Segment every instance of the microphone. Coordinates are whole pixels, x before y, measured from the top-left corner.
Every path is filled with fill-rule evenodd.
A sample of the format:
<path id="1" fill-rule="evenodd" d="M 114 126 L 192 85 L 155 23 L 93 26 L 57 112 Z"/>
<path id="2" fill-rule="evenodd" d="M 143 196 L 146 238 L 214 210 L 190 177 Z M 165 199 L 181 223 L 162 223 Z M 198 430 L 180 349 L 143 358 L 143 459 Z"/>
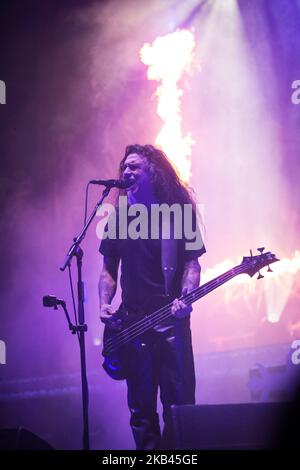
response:
<path id="1" fill-rule="evenodd" d="M 125 180 L 121 180 L 110 179 L 106 180 L 90 180 L 89 183 L 93 184 L 106 186 L 106 187 L 110 188 L 117 187 L 115 188 L 125 189 L 131 186 L 132 186 L 133 182 L 131 181 Z"/>
<path id="2" fill-rule="evenodd" d="M 57 305 L 65 305 L 65 301 L 62 300 L 52 295 L 47 295 L 49 296 L 43 296 L 43 306 L 46 307 L 53 307 L 56 309 L 57 309 Z"/>

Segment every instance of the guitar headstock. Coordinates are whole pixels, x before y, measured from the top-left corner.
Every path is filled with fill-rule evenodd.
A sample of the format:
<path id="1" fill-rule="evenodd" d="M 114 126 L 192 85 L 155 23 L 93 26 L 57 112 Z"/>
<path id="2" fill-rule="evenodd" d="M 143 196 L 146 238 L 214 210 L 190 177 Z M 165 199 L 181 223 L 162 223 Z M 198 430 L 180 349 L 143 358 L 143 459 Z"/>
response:
<path id="1" fill-rule="evenodd" d="M 269 266 L 271 264 L 280 260 L 274 254 L 270 252 L 263 253 L 264 248 L 258 248 L 261 254 L 259 255 L 253 256 L 250 249 L 251 256 L 244 256 L 242 262 L 240 266 L 243 268 L 243 272 L 247 274 L 252 277 L 258 272 L 263 268 L 267 266 L 269 267 L 268 271 L 272 271 Z M 259 272 L 258 278 L 263 277 Z"/>

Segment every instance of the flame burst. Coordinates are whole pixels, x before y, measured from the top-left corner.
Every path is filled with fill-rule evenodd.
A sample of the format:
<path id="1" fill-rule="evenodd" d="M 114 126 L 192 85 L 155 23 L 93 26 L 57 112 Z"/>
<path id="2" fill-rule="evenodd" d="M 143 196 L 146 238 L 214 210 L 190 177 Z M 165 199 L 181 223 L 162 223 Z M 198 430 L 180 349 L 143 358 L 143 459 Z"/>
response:
<path id="1" fill-rule="evenodd" d="M 260 271 L 265 277 L 264 281 L 262 286 L 266 303 L 266 313 L 268 321 L 274 323 L 278 322 L 289 298 L 297 288 L 294 277 L 300 270 L 300 251 L 296 250 L 294 254 L 291 258 L 281 258 L 279 262 L 271 266 L 275 272 L 267 272 L 267 266 Z M 252 278 L 244 275 L 235 277 L 231 280 L 222 286 L 226 293 L 224 299 L 225 303 L 229 303 L 233 299 L 240 295 L 246 298 L 254 292 L 255 286 Z M 239 264 L 238 260 L 233 260 L 227 259 L 212 268 L 205 271 L 201 276 L 201 284 L 207 282 Z"/>
<path id="2" fill-rule="evenodd" d="M 193 32 L 186 30 L 179 30 L 175 32 L 156 38 L 152 45 L 145 43 L 140 52 L 141 59 L 144 64 L 148 66 L 148 70 L 147 75 L 149 80 L 155 80 L 161 82 L 155 93 L 158 97 L 157 112 L 164 124 L 156 138 L 155 142 L 168 156 L 177 169 L 179 174 L 184 181 L 188 182 L 191 175 L 191 156 L 192 152 L 191 148 L 194 142 L 189 131 L 184 138 L 182 134 L 181 99 L 183 92 L 177 85 L 184 72 L 189 72 L 194 58 L 195 39 Z"/>

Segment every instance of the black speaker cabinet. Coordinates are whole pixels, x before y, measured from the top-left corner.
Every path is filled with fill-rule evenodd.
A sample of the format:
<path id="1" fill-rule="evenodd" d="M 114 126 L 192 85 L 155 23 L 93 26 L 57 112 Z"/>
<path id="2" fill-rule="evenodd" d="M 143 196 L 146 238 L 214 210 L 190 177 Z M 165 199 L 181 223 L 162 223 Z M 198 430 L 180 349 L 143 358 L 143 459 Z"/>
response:
<path id="1" fill-rule="evenodd" d="M 278 438 L 287 410 L 287 403 L 243 403 L 241 404 L 195 405 L 173 406 L 171 412 L 171 421 L 173 441 L 175 449 L 270 449 L 275 448 L 279 445 Z"/>
<path id="2" fill-rule="evenodd" d="M 49 444 L 31 432 L 20 427 L 21 428 L 17 428 L 5 429 L 0 430 L 0 450 L 55 450 Z"/>

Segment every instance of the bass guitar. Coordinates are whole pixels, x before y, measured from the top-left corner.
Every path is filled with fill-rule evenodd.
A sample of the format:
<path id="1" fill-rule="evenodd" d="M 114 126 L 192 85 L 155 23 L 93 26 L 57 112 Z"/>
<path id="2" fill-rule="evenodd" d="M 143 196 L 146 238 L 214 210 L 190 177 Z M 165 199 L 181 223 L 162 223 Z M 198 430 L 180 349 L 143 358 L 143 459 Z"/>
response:
<path id="1" fill-rule="evenodd" d="M 112 315 L 112 319 L 105 326 L 103 340 L 103 349 L 102 354 L 104 357 L 103 368 L 113 380 L 121 380 L 126 378 L 126 370 L 122 358 L 126 353 L 126 346 L 142 335 L 148 332 L 172 316 L 171 310 L 173 302 L 170 302 L 170 297 L 160 296 L 155 296 L 142 307 L 140 315 L 132 317 L 126 312 L 119 310 Z M 256 256 L 248 256 L 244 257 L 241 263 L 223 274 L 208 282 L 201 286 L 196 288 L 180 298 L 187 305 L 191 305 L 198 300 L 236 276 L 242 274 L 247 274 L 252 277 L 258 272 L 259 274 L 258 279 L 263 277 L 259 271 L 264 267 L 268 266 L 268 271 L 272 271 L 269 265 L 280 260 L 273 253 L 269 252 L 263 253 L 264 248 L 258 248 L 261 254 Z"/>

